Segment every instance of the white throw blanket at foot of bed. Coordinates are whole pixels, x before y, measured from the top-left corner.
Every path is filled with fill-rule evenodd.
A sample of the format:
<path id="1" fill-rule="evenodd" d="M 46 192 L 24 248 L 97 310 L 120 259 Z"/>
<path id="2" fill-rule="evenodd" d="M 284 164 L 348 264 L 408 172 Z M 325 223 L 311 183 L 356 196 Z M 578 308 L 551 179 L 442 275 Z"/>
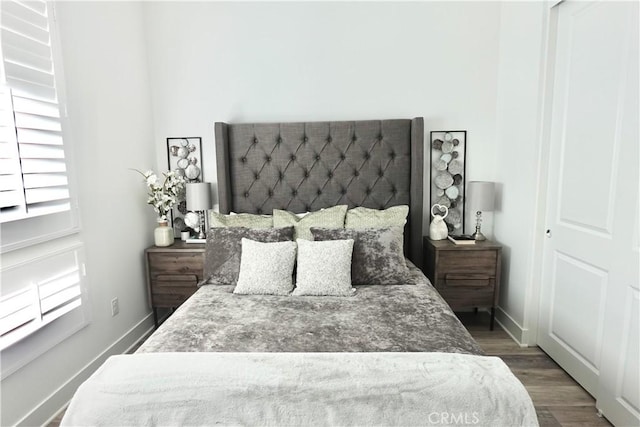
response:
<path id="1" fill-rule="evenodd" d="M 365 426 L 455 425 L 534 426 L 537 420 L 532 402 L 524 387 L 499 358 L 458 354 L 430 353 L 148 353 L 113 356 L 78 389 L 62 421 L 62 425 L 94 426 L 105 425 L 251 425 L 271 425 L 305 426 L 310 425 Z"/>

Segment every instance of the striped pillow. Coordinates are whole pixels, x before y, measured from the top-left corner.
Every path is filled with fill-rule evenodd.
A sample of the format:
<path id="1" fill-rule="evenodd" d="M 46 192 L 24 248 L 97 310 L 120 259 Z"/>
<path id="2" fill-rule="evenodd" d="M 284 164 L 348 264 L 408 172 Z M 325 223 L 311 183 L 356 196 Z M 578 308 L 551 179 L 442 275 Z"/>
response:
<path id="1" fill-rule="evenodd" d="M 290 211 L 273 209 L 273 227 L 283 227 L 294 226 L 294 239 L 298 239 L 313 240 L 310 227 L 340 228 L 344 227 L 345 216 L 347 211 L 348 205 L 340 205 L 309 213 L 300 217 Z"/>
<path id="2" fill-rule="evenodd" d="M 388 208 L 384 210 L 380 210 L 362 207 L 357 207 L 347 211 L 345 222 L 345 228 L 369 228 L 392 227 L 402 227 L 406 224 L 409 211 L 408 205 L 399 205 Z"/>

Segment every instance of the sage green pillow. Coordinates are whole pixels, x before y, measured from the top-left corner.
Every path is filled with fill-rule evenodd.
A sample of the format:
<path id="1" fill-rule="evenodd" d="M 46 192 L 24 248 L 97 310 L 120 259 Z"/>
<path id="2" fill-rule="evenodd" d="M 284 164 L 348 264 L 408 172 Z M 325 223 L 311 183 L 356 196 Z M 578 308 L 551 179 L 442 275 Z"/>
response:
<path id="1" fill-rule="evenodd" d="M 294 239 L 314 240 L 310 230 L 311 227 L 338 228 L 343 228 L 348 205 L 340 205 L 309 213 L 302 217 L 300 217 L 293 213 L 285 210 L 273 209 L 273 227 L 279 228 L 293 226 L 294 228 Z"/>
<path id="2" fill-rule="evenodd" d="M 388 208 L 384 210 L 380 210 L 362 207 L 357 207 L 347 211 L 345 222 L 345 228 L 370 228 L 393 227 L 404 227 L 409 210 L 409 205 L 399 205 Z"/>
<path id="3" fill-rule="evenodd" d="M 234 214 L 227 215 L 212 211 L 209 211 L 209 227 L 242 227 L 256 229 L 273 228 L 273 219 L 271 215 L 260 215 L 244 213 Z"/>

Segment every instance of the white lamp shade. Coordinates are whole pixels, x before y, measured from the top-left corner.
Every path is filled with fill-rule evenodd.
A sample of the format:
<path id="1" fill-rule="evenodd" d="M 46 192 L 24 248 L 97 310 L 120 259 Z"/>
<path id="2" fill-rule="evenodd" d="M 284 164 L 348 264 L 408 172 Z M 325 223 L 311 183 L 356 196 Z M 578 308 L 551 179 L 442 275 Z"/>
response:
<path id="1" fill-rule="evenodd" d="M 200 182 L 202 183 L 186 183 L 186 195 L 187 209 L 191 211 L 203 211 L 211 208 L 211 192 L 210 183 Z"/>
<path id="2" fill-rule="evenodd" d="M 495 183 L 483 181 L 472 181 L 468 182 L 467 195 L 469 199 L 470 208 L 475 211 L 489 212 L 494 210 L 495 202 Z"/>

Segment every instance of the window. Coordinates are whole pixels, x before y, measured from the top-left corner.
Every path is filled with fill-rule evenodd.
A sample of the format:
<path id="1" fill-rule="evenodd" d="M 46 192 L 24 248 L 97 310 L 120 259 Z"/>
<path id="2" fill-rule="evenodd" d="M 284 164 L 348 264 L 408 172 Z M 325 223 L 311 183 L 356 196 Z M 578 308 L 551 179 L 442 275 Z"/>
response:
<path id="1" fill-rule="evenodd" d="M 2 61 L 0 68 L 0 222 L 4 236 L 2 250 L 13 249 L 17 244 L 37 240 L 44 240 L 77 230 L 77 222 L 70 191 L 67 156 L 63 139 L 60 95 L 54 47 L 55 32 L 51 31 L 50 5 L 43 1 L 23 1 L 2 0 L 0 17 Z M 27 228 L 33 230 L 30 235 L 16 235 L 17 226 L 5 225 L 10 222 L 40 217 L 45 215 L 49 216 L 46 220 L 30 221 L 28 228 L 22 223 L 19 227 L 21 232 Z"/>
<path id="2" fill-rule="evenodd" d="M 46 2 L 30 2 L 23 4 L 11 1 L 2 1 L 2 46 L 4 75 L 3 81 L 4 87 L 0 89 L 2 100 L 2 150 L 2 174 L 0 178 L 0 221 L 4 222 L 34 216 L 63 211 L 70 209 L 68 182 L 53 58 Z"/>
<path id="3" fill-rule="evenodd" d="M 70 251 L 68 247 L 59 252 L 53 251 L 28 264 L 28 271 L 22 266 L 3 269 L 3 294 L 0 300 L 0 350 L 3 350 L 35 332 L 37 330 L 81 306 L 83 290 L 81 280 L 81 246 L 77 246 Z"/>
<path id="4" fill-rule="evenodd" d="M 86 325 L 89 318 L 86 290 L 83 285 L 84 255 L 83 246 L 78 234 L 77 205 L 73 196 L 68 139 L 64 138 L 65 119 L 61 70 L 52 4 L 41 0 L 0 0 L 0 50 L 2 58 L 0 65 L 0 234 L 0 250 L 3 254 L 0 285 L 0 350 L 2 354 L 1 378 L 5 377 Z"/>

